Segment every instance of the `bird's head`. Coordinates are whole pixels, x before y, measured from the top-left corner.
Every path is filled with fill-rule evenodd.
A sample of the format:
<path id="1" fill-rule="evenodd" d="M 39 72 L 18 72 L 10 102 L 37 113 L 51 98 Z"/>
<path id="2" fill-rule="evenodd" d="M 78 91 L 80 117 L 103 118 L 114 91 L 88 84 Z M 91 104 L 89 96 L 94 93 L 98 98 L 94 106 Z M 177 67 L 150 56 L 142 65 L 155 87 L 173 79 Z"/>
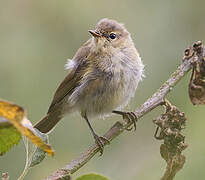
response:
<path id="1" fill-rule="evenodd" d="M 94 41 L 96 45 L 96 47 L 106 49 L 111 47 L 114 48 L 121 48 L 125 47 L 130 43 L 128 42 L 132 42 L 129 32 L 126 29 L 123 24 L 117 22 L 117 21 L 105 18 L 103 19 L 101 19 L 96 26 L 95 30 L 89 30 L 89 33 L 94 37 Z"/>

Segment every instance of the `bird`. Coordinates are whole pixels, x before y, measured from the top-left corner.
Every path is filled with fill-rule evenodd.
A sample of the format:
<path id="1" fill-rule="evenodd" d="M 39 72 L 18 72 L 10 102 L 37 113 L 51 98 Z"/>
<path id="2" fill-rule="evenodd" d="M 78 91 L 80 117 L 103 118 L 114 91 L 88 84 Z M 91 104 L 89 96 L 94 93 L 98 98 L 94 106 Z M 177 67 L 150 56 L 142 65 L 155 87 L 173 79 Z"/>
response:
<path id="1" fill-rule="evenodd" d="M 67 76 L 63 80 L 58 87 L 54 95 L 46 116 L 41 119 L 34 127 L 43 133 L 49 133 L 63 117 L 75 111 L 79 112 L 82 118 L 85 119 L 99 149 L 101 154 L 103 153 L 103 141 L 110 143 L 104 136 L 98 136 L 92 127 L 89 119 L 103 118 L 112 114 L 113 113 L 124 115 L 129 115 L 129 118 L 135 121 L 137 117 L 131 113 L 127 114 L 126 112 L 121 111 L 129 102 L 134 95 L 139 83 L 143 78 L 144 74 L 144 66 L 140 56 L 133 42 L 130 34 L 122 23 L 120 23 L 113 19 L 103 18 L 97 24 L 94 30 L 88 30 L 92 37 L 80 47 L 72 59 L 68 59 L 65 67 L 68 72 Z"/>

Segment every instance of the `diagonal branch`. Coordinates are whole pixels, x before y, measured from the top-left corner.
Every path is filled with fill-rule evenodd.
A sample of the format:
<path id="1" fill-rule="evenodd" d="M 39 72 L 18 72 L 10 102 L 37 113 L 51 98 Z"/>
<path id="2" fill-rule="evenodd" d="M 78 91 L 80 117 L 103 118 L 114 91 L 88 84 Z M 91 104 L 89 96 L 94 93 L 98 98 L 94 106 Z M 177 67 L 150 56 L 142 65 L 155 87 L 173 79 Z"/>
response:
<path id="1" fill-rule="evenodd" d="M 143 104 L 134 112 L 137 118 L 138 119 L 139 119 L 147 113 L 163 103 L 164 103 L 164 99 L 165 97 L 172 89 L 185 75 L 191 68 L 192 67 L 191 62 L 196 61 L 197 58 L 197 62 L 203 58 L 195 53 L 195 55 L 190 56 L 186 58 L 173 74 L 171 74 L 170 78 Z M 89 161 L 99 150 L 98 145 L 94 143 L 88 150 L 83 153 L 78 157 L 70 162 L 65 167 L 60 169 L 55 172 L 49 177 L 45 180 L 58 180 L 62 179 L 67 180 L 70 178 L 69 174 L 73 174 Z M 105 133 L 104 137 L 105 137 L 110 141 L 111 141 L 116 137 L 121 134 L 124 130 L 131 126 L 133 123 L 126 119 L 122 119 L 124 120 L 118 121 Z M 104 145 L 108 145 L 105 142 Z"/>

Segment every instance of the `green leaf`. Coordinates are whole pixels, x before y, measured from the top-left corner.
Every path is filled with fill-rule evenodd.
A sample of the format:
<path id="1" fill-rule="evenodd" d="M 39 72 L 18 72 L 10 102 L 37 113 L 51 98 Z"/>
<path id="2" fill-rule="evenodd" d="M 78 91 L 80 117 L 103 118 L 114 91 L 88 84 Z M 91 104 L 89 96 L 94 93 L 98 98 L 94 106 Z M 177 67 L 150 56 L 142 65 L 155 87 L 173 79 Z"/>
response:
<path id="1" fill-rule="evenodd" d="M 43 149 L 37 148 L 36 149 L 33 156 L 32 157 L 31 163 L 30 163 L 29 167 L 33 167 L 33 166 L 37 165 L 43 161 L 46 156 L 46 155 L 45 151 L 41 150 Z"/>
<path id="2" fill-rule="evenodd" d="M 24 137 L 23 138 L 24 143 L 26 150 L 26 161 L 24 169 L 22 173 L 18 179 L 19 180 L 23 180 L 26 175 L 31 167 L 32 167 L 42 162 L 43 160 L 46 156 L 46 152 L 42 149 L 33 144 L 29 141 L 28 142 L 28 138 Z M 41 138 L 41 139 L 44 143 L 48 143 L 48 135 L 40 132 L 38 129 L 34 129 L 35 135 Z"/>
<path id="3" fill-rule="evenodd" d="M 82 176 L 77 178 L 76 180 L 109 180 L 109 179 L 103 176 L 96 174 L 86 174 L 88 175 L 84 175 Z"/>
<path id="4" fill-rule="evenodd" d="M 0 155 L 2 155 L 6 153 L 9 149 L 15 145 L 17 145 L 21 139 L 21 137 L 22 137 L 20 133 L 15 127 L 8 123 L 6 125 L 6 122 L 0 121 Z M 0 117 L 0 120 L 4 119 Z"/>
<path id="5" fill-rule="evenodd" d="M 29 167 L 33 167 L 33 166 L 37 165 L 43 161 L 46 156 L 45 150 L 44 152 L 41 148 L 35 147 L 37 149 L 35 149 L 33 154 L 32 155 L 30 164 L 29 162 Z M 38 129 L 35 129 L 36 134 L 42 139 L 44 143 L 48 143 L 48 135 L 40 132 Z"/>

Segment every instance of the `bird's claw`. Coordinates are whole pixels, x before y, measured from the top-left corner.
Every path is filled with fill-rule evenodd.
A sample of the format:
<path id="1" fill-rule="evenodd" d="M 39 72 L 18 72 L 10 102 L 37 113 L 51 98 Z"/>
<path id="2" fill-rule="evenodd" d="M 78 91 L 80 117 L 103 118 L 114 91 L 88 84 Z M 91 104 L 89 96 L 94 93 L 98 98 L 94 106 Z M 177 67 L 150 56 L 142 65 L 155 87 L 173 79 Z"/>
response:
<path id="1" fill-rule="evenodd" d="M 104 145 L 106 144 L 110 144 L 110 142 L 107 138 L 102 136 L 98 136 L 96 133 L 94 136 L 96 144 L 97 144 L 100 150 L 100 156 L 102 156 L 104 149 Z"/>
<path id="2" fill-rule="evenodd" d="M 134 126 L 134 132 L 136 129 L 136 125 L 137 117 L 135 113 L 133 112 L 129 112 L 115 111 L 111 111 L 116 114 L 122 115 L 123 119 L 127 119 L 131 122 L 132 122 Z M 126 128 L 127 131 L 131 131 L 133 128 L 133 127 L 129 128 Z"/>

